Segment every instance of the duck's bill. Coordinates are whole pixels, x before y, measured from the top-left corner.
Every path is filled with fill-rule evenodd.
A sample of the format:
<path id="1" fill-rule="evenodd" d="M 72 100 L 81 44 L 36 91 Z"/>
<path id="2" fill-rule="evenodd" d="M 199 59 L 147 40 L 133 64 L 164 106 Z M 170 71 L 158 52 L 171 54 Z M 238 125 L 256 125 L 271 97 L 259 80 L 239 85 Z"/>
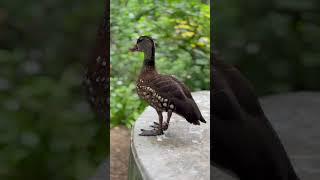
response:
<path id="1" fill-rule="evenodd" d="M 129 49 L 132 53 L 133 52 L 138 51 L 139 50 L 137 45 L 133 45 L 135 46 Z"/>

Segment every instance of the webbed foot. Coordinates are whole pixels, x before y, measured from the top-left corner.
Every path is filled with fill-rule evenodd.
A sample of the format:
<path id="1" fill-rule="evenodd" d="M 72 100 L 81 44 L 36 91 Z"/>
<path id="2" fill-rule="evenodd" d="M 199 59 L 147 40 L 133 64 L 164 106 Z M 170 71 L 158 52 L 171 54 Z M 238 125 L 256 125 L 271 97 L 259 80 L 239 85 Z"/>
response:
<path id="1" fill-rule="evenodd" d="M 164 134 L 162 133 L 164 132 L 160 129 L 156 128 L 155 129 L 149 130 L 141 129 L 142 133 L 138 134 L 141 136 L 156 136 Z"/>
<path id="2" fill-rule="evenodd" d="M 162 127 L 163 131 L 166 131 L 168 128 L 169 124 L 165 122 L 164 122 Z M 155 122 L 153 123 L 155 124 L 151 125 L 149 126 L 155 129 L 158 129 L 159 127 L 159 123 Z"/>

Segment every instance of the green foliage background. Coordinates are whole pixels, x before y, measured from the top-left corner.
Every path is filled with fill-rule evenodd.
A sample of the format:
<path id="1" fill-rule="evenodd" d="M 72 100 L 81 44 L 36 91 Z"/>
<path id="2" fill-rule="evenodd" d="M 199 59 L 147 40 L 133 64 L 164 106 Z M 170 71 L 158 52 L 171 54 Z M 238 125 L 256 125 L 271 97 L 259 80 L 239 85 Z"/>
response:
<path id="1" fill-rule="evenodd" d="M 82 84 L 82 80 L 88 55 L 96 37 L 98 26 L 102 20 L 104 1 L 68 0 L 41 1 L 29 0 L 1 0 L 0 5 L 0 179 L 85 179 L 93 175 L 99 163 L 105 158 L 107 150 L 106 143 L 106 125 L 96 119 L 88 106 Z"/>
<path id="2" fill-rule="evenodd" d="M 213 1 L 214 15 L 213 19 L 214 43 L 224 60 L 236 65 L 241 71 L 253 84 L 259 95 L 264 95 L 276 93 L 281 93 L 293 91 L 311 90 L 316 91 L 320 91 L 320 48 L 320 1 L 316 0 L 275 0 L 271 1 L 259 0 L 224 0 L 222 1 Z"/>
<path id="3" fill-rule="evenodd" d="M 130 0 L 128 1 L 111 1 L 111 97 L 110 101 L 111 105 L 111 127 L 120 124 L 125 124 L 128 128 L 146 106 L 137 96 L 135 90 L 135 81 L 142 65 L 143 58 L 143 54 L 129 53 L 128 49 L 134 45 L 139 36 L 144 35 L 148 35 L 155 39 L 156 45 L 156 64 L 157 68 L 160 73 L 175 75 L 179 79 L 186 83 L 189 88 L 193 91 L 209 89 L 210 80 L 209 71 L 210 33 L 210 10 L 208 1 L 192 0 L 188 1 L 176 0 Z"/>

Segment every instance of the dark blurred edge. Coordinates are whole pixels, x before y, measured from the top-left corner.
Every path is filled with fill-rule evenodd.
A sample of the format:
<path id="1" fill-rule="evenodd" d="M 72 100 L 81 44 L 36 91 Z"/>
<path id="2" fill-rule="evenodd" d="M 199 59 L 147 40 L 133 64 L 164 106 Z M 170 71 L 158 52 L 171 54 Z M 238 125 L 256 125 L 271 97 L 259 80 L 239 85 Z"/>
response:
<path id="1" fill-rule="evenodd" d="M 109 157 L 110 138 L 110 105 L 109 101 L 110 93 L 110 79 L 109 81 L 110 73 L 110 63 L 109 59 L 110 51 L 110 14 L 109 16 L 110 9 L 110 5 L 109 0 L 105 0 L 105 8 L 102 22 L 98 30 L 97 37 L 95 45 L 91 51 L 87 65 L 87 69 L 85 73 L 84 85 L 85 87 L 88 100 L 93 110 L 94 110 L 102 124 L 105 128 L 106 136 L 106 153 Z M 107 167 L 105 170 L 107 179 L 109 179 L 109 173 L 110 175 L 109 166 L 109 161 L 108 159 L 102 167 Z"/>
<path id="2" fill-rule="evenodd" d="M 109 172 L 110 167 L 109 165 L 110 163 L 108 162 L 110 162 L 108 158 L 107 160 L 102 163 L 99 167 L 96 172 L 89 180 L 108 180 L 110 179 Z M 107 173 L 104 172 L 106 172 L 105 170 L 107 169 Z"/>
<path id="3" fill-rule="evenodd" d="M 213 67 L 215 59 L 214 56 L 214 50 L 215 52 L 214 43 L 214 5 L 214 0 L 210 0 L 210 91 L 211 89 L 212 91 L 214 82 L 212 82 L 213 76 Z M 210 130 L 210 167 L 214 164 L 212 164 L 213 160 L 213 152 L 212 145 L 213 135 Z M 214 121 L 210 123 L 210 129 L 213 129 Z M 210 176 L 210 178 L 213 173 L 213 168 L 210 168 Z M 210 96 L 210 102 L 213 102 L 213 97 L 211 93 Z M 212 106 L 210 106 L 210 112 L 213 112 L 212 108 L 214 107 Z M 212 117 L 211 114 L 210 117 Z"/>

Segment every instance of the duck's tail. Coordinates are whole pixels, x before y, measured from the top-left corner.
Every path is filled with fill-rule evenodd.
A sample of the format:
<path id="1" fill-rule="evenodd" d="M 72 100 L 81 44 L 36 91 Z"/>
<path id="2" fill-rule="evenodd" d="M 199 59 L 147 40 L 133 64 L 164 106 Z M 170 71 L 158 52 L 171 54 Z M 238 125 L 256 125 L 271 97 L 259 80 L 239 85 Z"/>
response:
<path id="1" fill-rule="evenodd" d="M 202 115 L 201 115 L 199 120 L 203 123 L 206 123 L 206 121 L 203 117 Z"/>
<path id="2" fill-rule="evenodd" d="M 187 121 L 192 124 L 196 125 L 200 125 L 200 122 L 205 123 L 206 123 L 205 119 L 201 116 L 203 115 L 200 115 L 200 118 L 196 118 L 192 117 L 190 118 L 186 118 Z"/>

